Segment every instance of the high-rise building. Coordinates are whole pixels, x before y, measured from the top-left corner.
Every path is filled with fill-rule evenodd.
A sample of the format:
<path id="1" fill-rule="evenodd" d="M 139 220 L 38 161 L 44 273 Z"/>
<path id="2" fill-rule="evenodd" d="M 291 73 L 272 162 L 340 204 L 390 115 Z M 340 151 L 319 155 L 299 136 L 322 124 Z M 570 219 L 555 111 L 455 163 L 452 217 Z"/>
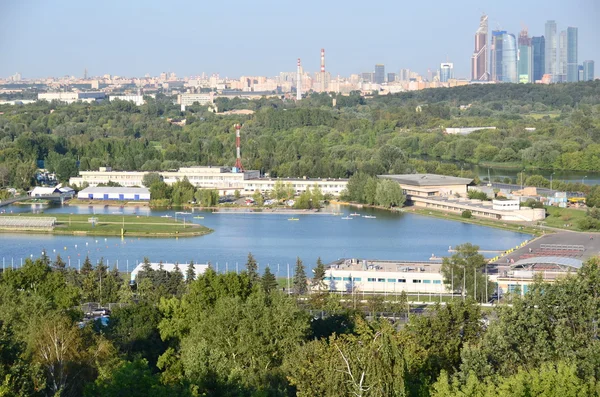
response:
<path id="1" fill-rule="evenodd" d="M 370 72 L 365 72 L 361 74 L 361 78 L 362 82 L 367 83 L 373 83 L 374 81 L 374 73 Z"/>
<path id="2" fill-rule="evenodd" d="M 476 81 L 485 81 L 489 80 L 488 65 L 488 17 L 484 14 L 481 18 L 479 27 L 475 35 L 475 45 L 474 52 L 471 59 L 471 67 L 472 71 L 471 76 L 471 80 Z"/>
<path id="3" fill-rule="evenodd" d="M 590 81 L 594 80 L 594 61 L 592 60 L 587 60 L 583 62 L 584 73 L 583 71 L 583 81 Z"/>
<path id="4" fill-rule="evenodd" d="M 385 66 L 382 64 L 376 64 L 375 67 L 374 77 L 374 81 L 373 82 L 377 84 L 383 84 L 385 81 Z"/>
<path id="5" fill-rule="evenodd" d="M 575 82 L 579 81 L 578 64 L 578 28 L 574 27 L 568 27 L 566 35 L 567 35 L 567 52 L 566 56 L 567 60 L 567 82 Z"/>
<path id="6" fill-rule="evenodd" d="M 559 41 L 558 62 L 557 79 L 554 80 L 557 82 L 566 82 L 567 78 L 567 31 L 561 31 L 559 35 Z"/>
<path id="7" fill-rule="evenodd" d="M 492 31 L 492 48 L 491 52 L 492 62 L 492 80 L 499 82 L 517 83 L 517 45 L 515 36 L 504 31 Z"/>
<path id="8" fill-rule="evenodd" d="M 584 81 L 584 69 L 583 65 L 578 65 L 578 81 Z"/>
<path id="9" fill-rule="evenodd" d="M 558 46 L 557 27 L 556 21 L 552 20 L 548 20 L 545 25 L 545 73 L 552 76 L 553 81 L 556 81 L 556 77 L 558 73 L 557 68 L 557 50 Z"/>
<path id="10" fill-rule="evenodd" d="M 545 73 L 545 39 L 544 35 L 539 37 L 533 37 L 532 40 L 533 66 L 533 82 L 542 80 L 542 78 Z"/>
<path id="11" fill-rule="evenodd" d="M 518 83 L 531 83 L 533 80 L 533 62 L 532 39 L 528 35 L 527 29 L 523 29 L 519 35 L 518 44 Z"/>
<path id="12" fill-rule="evenodd" d="M 396 80 L 396 73 L 387 73 L 387 82 L 390 83 L 395 82 Z"/>
<path id="13" fill-rule="evenodd" d="M 439 78 L 440 82 L 448 82 L 448 80 L 454 78 L 453 73 L 453 63 L 441 63 L 440 68 L 439 74 Z"/>
<path id="14" fill-rule="evenodd" d="M 399 81 L 409 81 L 411 77 L 411 73 L 410 69 L 401 69 L 399 73 Z"/>

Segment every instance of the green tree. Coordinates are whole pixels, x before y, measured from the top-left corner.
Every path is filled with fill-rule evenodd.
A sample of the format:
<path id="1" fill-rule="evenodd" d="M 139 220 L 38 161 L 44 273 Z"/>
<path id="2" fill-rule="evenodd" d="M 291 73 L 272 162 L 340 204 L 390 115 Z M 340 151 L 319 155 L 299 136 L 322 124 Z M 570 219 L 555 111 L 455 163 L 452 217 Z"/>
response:
<path id="1" fill-rule="evenodd" d="M 596 207 L 600 208 L 600 185 L 594 185 L 590 190 L 590 191 L 586 196 L 586 205 L 589 207 Z"/>
<path id="2" fill-rule="evenodd" d="M 163 181 L 162 177 L 159 173 L 153 172 L 149 173 L 144 174 L 143 180 L 142 182 L 143 186 L 150 188 L 154 183 L 159 183 Z"/>
<path id="3" fill-rule="evenodd" d="M 307 281 L 307 277 L 305 272 L 305 268 L 301 259 L 298 256 L 296 263 L 294 271 L 293 282 L 293 286 L 296 293 L 300 295 L 306 295 L 308 288 Z"/>
<path id="4" fill-rule="evenodd" d="M 406 199 L 399 184 L 394 181 L 386 179 L 382 179 L 378 181 L 376 191 L 375 200 L 379 206 L 388 207 L 386 208 L 395 207 L 402 207 Z"/>
<path id="5" fill-rule="evenodd" d="M 190 261 L 186 271 L 186 276 L 185 278 L 186 284 L 189 284 L 195 280 L 194 262 L 192 261 Z"/>
<path id="6" fill-rule="evenodd" d="M 464 297 L 468 297 L 480 302 L 483 301 L 487 302 L 488 296 L 486 296 L 486 291 L 490 295 L 494 292 L 493 284 L 490 283 L 487 276 L 483 271 L 486 265 L 485 257 L 479 253 L 479 247 L 470 243 L 466 243 L 455 247 L 455 253 L 450 257 L 444 257 L 442 264 L 441 271 L 444 277 L 444 282 L 447 287 L 454 288 L 454 291 L 459 291 Z"/>
<path id="7" fill-rule="evenodd" d="M 262 206 L 264 203 L 264 199 L 262 193 L 261 194 L 260 190 L 255 190 L 252 197 L 254 201 L 257 206 Z"/>
<path id="8" fill-rule="evenodd" d="M 317 260 L 313 275 L 312 283 L 312 287 L 317 289 L 317 291 L 326 290 L 327 288 L 324 281 L 326 274 L 325 266 L 322 261 L 320 257 Z"/>
<path id="9" fill-rule="evenodd" d="M 272 293 L 271 292 L 271 291 L 275 291 L 278 287 L 278 285 L 277 280 L 275 276 L 270 270 L 270 269 L 268 265 L 265 269 L 264 273 L 261 280 L 262 287 L 266 294 Z"/>
<path id="10" fill-rule="evenodd" d="M 258 265 L 256 260 L 253 255 L 249 252 L 247 259 L 247 261 L 245 265 L 246 269 L 251 285 L 253 285 L 257 284 L 260 279 L 260 277 L 258 271 Z"/>

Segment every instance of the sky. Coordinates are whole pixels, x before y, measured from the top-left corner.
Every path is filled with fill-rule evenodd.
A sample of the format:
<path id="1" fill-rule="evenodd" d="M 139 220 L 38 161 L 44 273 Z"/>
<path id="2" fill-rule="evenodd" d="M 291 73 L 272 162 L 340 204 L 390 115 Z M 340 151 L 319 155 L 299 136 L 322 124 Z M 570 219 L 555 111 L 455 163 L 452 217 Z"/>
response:
<path id="1" fill-rule="evenodd" d="M 219 73 L 221 77 L 238 77 L 242 75 L 274 76 L 283 71 L 295 71 L 297 58 L 301 58 L 305 71 L 319 71 L 320 49 L 326 48 L 326 68 L 333 76 L 373 71 L 376 63 L 385 63 L 386 73 L 408 68 L 425 75 L 428 69 L 438 69 L 441 62 L 453 61 L 456 77 L 469 77 L 471 56 L 480 16 L 484 12 L 489 16 L 490 30 L 500 28 L 518 36 L 522 26 L 527 26 L 531 36 L 543 35 L 545 21 L 557 20 L 559 31 L 571 26 L 579 27 L 579 63 L 590 58 L 600 64 L 600 0 L 440 0 L 418 1 L 386 0 L 373 1 L 339 0 L 212 0 L 111 0 L 93 1 L 71 0 L 0 0 L 0 76 L 7 77 L 19 71 L 24 78 L 72 75 L 82 77 L 86 67 L 90 76 L 107 74 L 131 77 L 173 72 L 180 76 Z"/>

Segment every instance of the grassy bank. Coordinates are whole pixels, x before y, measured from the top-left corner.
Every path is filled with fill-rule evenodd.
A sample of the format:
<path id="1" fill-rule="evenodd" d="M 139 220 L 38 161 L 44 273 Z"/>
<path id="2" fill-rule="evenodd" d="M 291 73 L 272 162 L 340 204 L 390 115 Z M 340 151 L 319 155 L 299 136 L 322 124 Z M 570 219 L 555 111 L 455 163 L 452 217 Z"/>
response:
<path id="1" fill-rule="evenodd" d="M 411 213 L 439 218 L 473 224 L 501 229 L 516 232 L 531 234 L 537 236 L 542 235 L 543 231 L 538 227 L 529 226 L 507 222 L 506 221 L 476 218 L 462 218 L 461 214 L 439 211 L 427 208 L 406 207 L 405 211 Z"/>
<path id="2" fill-rule="evenodd" d="M 584 209 L 562 208 L 550 206 L 545 206 L 548 215 L 544 222 L 545 226 L 567 230 L 576 231 L 582 231 L 578 227 L 579 220 L 585 218 L 586 214 L 586 210 Z"/>
<path id="3" fill-rule="evenodd" d="M 39 231 L 45 233 L 67 235 L 115 236 L 121 236 L 123 231 L 123 236 L 154 237 L 178 237 L 199 236 L 211 233 L 212 230 L 201 225 L 175 220 L 171 218 L 149 217 L 130 215 L 117 215 L 43 214 L 32 214 L 28 213 L 20 215 L 5 215 L 1 217 L 13 217 L 17 216 L 30 217 L 53 217 L 57 219 L 57 223 L 54 229 L 50 231 Z M 98 220 L 93 226 L 89 220 L 92 216 Z M 6 229 L 2 232 L 21 232 L 14 229 Z M 20 231 L 30 233 L 32 231 Z"/>

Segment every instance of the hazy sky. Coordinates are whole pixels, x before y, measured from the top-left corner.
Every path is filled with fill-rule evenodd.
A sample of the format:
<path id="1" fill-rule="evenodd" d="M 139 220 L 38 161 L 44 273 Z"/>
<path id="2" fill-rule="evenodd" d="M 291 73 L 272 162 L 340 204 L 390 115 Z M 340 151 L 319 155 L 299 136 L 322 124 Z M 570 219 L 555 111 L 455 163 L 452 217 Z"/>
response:
<path id="1" fill-rule="evenodd" d="M 367 1 L 343 0 L 210 0 L 52 0 L 0 0 L 0 76 L 6 77 L 19 71 L 24 78 L 69 75 L 82 76 L 85 67 L 90 75 L 108 74 L 127 76 L 157 75 L 161 72 L 174 71 L 180 76 L 219 72 L 221 76 L 260 75 L 274 76 L 281 71 L 295 71 L 296 58 L 300 57 L 306 70 L 314 72 L 319 69 L 320 48 L 326 48 L 326 68 L 334 75 L 373 71 L 375 62 L 385 64 L 387 72 L 397 72 L 402 67 L 425 73 L 447 59 L 454 63 L 456 77 L 468 77 L 475 33 L 482 12 L 489 14 L 490 30 L 499 27 L 517 35 L 523 25 L 527 26 L 531 35 L 543 35 L 545 20 L 557 20 L 559 31 L 573 25 L 579 28 L 579 63 L 590 58 L 600 63 L 600 0 L 430 0 L 426 1 L 392 0 Z"/>

